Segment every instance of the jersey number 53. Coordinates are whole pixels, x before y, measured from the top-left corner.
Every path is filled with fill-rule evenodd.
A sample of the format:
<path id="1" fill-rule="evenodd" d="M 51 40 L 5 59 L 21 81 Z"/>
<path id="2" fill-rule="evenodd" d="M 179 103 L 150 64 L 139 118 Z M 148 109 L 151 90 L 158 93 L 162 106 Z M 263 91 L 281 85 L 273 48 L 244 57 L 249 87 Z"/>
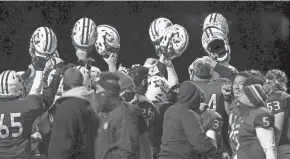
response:
<path id="1" fill-rule="evenodd" d="M 20 137 L 18 136 L 22 135 L 23 131 L 23 127 L 21 123 L 19 122 L 15 122 L 15 118 L 17 117 L 21 117 L 21 113 L 11 113 L 9 114 L 10 118 L 10 123 L 12 128 L 18 128 L 18 132 L 12 133 L 11 132 L 12 137 Z M 3 114 L 1 114 L 0 117 L 0 138 L 4 139 L 9 137 L 10 133 L 8 126 L 4 125 L 3 124 L 4 119 L 5 115 Z"/>

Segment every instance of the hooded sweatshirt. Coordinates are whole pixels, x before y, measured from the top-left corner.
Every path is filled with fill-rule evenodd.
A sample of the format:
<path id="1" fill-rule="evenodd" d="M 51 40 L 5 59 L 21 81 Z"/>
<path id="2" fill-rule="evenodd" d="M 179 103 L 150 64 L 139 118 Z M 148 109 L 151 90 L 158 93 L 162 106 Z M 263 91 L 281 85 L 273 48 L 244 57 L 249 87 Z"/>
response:
<path id="1" fill-rule="evenodd" d="M 162 141 L 161 150 L 159 154 L 159 158 L 182 159 L 188 159 L 197 158 L 198 153 L 205 153 L 207 154 L 216 149 L 214 145 L 211 143 L 211 139 L 207 137 L 202 127 L 200 116 L 194 111 L 198 111 L 200 104 L 202 100 L 201 94 L 202 94 L 201 90 L 191 81 L 186 81 L 181 84 L 178 96 L 178 102 L 171 107 L 167 109 L 164 116 L 163 129 Z"/>
<path id="2" fill-rule="evenodd" d="M 94 158 L 94 142 L 96 138 L 99 122 L 95 108 L 94 103 L 96 104 L 93 90 L 89 92 L 86 87 L 80 86 L 71 89 L 64 93 L 56 102 L 60 104 L 56 108 L 54 119 L 54 123 L 51 135 L 50 142 L 48 150 L 48 158 L 55 159 L 69 159 L 73 158 L 84 159 L 90 159 Z"/>

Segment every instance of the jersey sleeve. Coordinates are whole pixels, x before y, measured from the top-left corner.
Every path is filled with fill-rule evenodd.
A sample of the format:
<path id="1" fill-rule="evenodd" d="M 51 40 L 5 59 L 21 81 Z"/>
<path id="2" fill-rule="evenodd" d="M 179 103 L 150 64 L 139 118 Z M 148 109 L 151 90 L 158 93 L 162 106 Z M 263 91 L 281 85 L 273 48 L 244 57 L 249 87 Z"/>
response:
<path id="1" fill-rule="evenodd" d="M 254 123 L 254 127 L 256 127 L 269 128 L 274 126 L 274 116 L 270 111 L 262 109 L 259 109 L 256 113 L 255 111 Z"/>
<path id="2" fill-rule="evenodd" d="M 202 125 L 205 130 L 205 131 L 212 130 L 218 133 L 221 130 L 223 121 L 222 117 L 217 113 L 211 110 L 209 110 L 205 111 L 205 112 L 201 114 Z"/>
<path id="3" fill-rule="evenodd" d="M 278 94 L 276 94 L 273 99 L 270 100 L 272 101 L 267 101 L 267 108 L 269 109 L 275 114 L 282 112 L 283 112 L 287 111 L 288 107 L 289 102 L 290 104 L 290 99 L 288 94 L 284 92 Z"/>

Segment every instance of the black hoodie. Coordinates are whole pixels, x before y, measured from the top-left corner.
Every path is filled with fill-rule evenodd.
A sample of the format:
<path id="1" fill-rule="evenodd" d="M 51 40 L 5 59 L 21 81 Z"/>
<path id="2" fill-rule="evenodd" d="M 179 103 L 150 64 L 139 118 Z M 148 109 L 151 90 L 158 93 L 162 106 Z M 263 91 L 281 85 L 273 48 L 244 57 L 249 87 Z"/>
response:
<path id="1" fill-rule="evenodd" d="M 199 110 L 200 103 L 202 100 L 202 92 L 193 82 L 189 81 L 184 81 L 181 85 L 178 96 L 178 102 L 171 107 L 167 109 L 165 113 L 163 125 L 163 130 L 161 150 L 159 154 L 159 158 L 182 159 L 188 159 L 197 158 L 198 153 L 209 153 L 212 151 L 216 150 L 215 146 L 211 143 L 211 139 L 206 136 L 204 131 L 202 127 L 201 120 L 199 116 L 195 111 Z"/>

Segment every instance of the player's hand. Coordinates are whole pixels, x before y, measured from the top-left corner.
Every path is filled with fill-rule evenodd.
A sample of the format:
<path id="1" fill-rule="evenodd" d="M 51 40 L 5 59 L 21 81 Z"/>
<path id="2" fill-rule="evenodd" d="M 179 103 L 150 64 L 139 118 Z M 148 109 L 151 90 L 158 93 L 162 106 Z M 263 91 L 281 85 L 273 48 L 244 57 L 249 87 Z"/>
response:
<path id="1" fill-rule="evenodd" d="M 162 54 L 160 54 L 159 62 L 160 61 L 162 63 L 167 67 L 173 67 L 172 61 L 165 58 L 166 57 Z"/>
<path id="2" fill-rule="evenodd" d="M 230 155 L 226 152 L 223 152 L 223 159 L 231 159 Z"/>
<path id="3" fill-rule="evenodd" d="M 32 60 L 32 64 L 34 68 L 38 71 L 43 71 L 45 67 L 47 62 L 49 59 L 49 57 L 46 57 L 34 56 Z"/>
<path id="4" fill-rule="evenodd" d="M 42 136 L 41 135 L 39 132 L 35 132 L 37 133 L 32 134 L 31 137 L 32 138 L 36 140 L 42 140 Z"/>
<path id="5" fill-rule="evenodd" d="M 206 103 L 200 103 L 200 107 L 199 108 L 200 112 L 202 112 L 206 111 L 209 107 Z"/>
<path id="6" fill-rule="evenodd" d="M 208 56 L 204 56 L 200 59 L 207 63 L 213 68 L 216 66 L 217 62 L 213 60 L 213 59 Z"/>
<path id="7" fill-rule="evenodd" d="M 114 53 L 111 53 L 109 57 L 107 58 L 103 58 L 106 63 L 110 66 L 116 66 L 117 61 L 118 57 L 118 55 Z"/>
<path id="8" fill-rule="evenodd" d="M 87 58 L 87 52 L 83 51 L 78 51 L 77 50 L 76 55 L 79 61 L 80 60 L 84 60 L 84 62 Z"/>
<path id="9" fill-rule="evenodd" d="M 224 84 L 223 83 L 221 90 L 223 95 L 226 96 L 231 95 L 232 91 L 233 91 L 232 86 L 232 84 L 228 83 Z"/>
<path id="10" fill-rule="evenodd" d="M 123 64 L 120 64 L 118 70 L 118 71 L 125 72 L 123 73 L 128 74 L 129 70 L 125 67 L 121 65 Z"/>

